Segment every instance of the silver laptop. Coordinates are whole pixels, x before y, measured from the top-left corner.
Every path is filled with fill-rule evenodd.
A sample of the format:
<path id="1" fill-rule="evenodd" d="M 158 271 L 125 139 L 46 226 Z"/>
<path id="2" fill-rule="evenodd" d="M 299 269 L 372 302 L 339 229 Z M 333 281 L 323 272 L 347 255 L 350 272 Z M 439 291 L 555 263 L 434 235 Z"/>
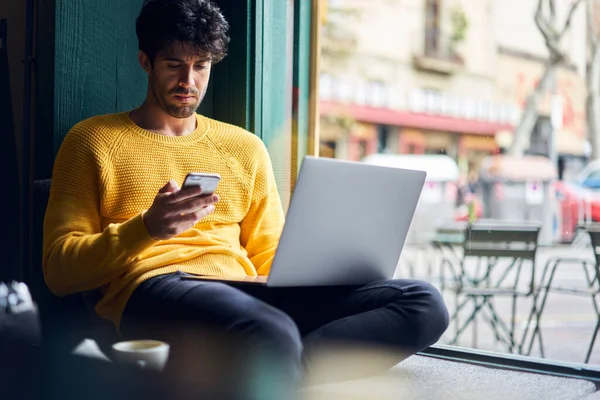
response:
<path id="1" fill-rule="evenodd" d="M 392 278 L 399 260 L 401 253 L 426 176 L 426 172 L 386 167 L 324 158 L 305 157 L 298 178 L 286 218 L 284 227 L 269 276 L 265 278 L 250 277 L 243 279 L 190 275 L 185 277 L 192 279 L 244 282 L 279 287 L 341 285 L 359 285 L 382 279 Z"/>

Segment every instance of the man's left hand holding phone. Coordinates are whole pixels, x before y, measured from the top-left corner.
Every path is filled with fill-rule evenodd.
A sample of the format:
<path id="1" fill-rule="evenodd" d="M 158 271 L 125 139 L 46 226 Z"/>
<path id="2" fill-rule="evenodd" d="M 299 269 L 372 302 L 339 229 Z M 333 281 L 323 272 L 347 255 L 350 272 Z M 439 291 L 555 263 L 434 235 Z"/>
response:
<path id="1" fill-rule="evenodd" d="M 199 221 L 214 211 L 214 204 L 219 201 L 219 197 L 214 193 L 220 179 L 218 174 L 188 173 L 181 189 L 172 179 L 160 189 L 154 200 L 152 205 L 143 216 L 143 220 L 149 235 L 156 240 L 167 240 L 191 228 Z"/>

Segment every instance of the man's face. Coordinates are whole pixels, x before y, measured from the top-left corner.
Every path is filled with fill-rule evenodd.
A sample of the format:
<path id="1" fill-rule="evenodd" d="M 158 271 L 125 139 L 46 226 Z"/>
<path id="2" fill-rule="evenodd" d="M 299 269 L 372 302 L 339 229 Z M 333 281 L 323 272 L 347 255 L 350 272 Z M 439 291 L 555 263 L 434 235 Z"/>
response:
<path id="1" fill-rule="evenodd" d="M 192 46 L 182 43 L 176 43 L 163 49 L 156 55 L 153 66 L 145 65 L 142 54 L 142 64 L 148 73 L 150 91 L 158 104 L 166 113 L 176 118 L 187 118 L 195 113 L 206 93 L 211 67 L 210 56 L 200 53 Z"/>

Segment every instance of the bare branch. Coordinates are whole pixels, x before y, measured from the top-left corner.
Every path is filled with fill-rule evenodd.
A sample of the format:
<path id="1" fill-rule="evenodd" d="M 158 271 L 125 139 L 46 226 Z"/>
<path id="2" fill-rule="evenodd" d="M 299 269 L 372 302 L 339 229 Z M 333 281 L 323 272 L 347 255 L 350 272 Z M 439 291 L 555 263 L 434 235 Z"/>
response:
<path id="1" fill-rule="evenodd" d="M 592 39 L 595 36 L 593 30 L 593 22 L 592 7 L 591 0 L 586 0 L 586 17 L 587 27 L 586 25 L 587 30 L 588 38 Z"/>
<path id="2" fill-rule="evenodd" d="M 599 40 L 599 35 L 597 35 L 597 31 L 594 27 L 594 19 L 593 0 L 586 0 L 586 9 L 587 29 L 588 37 L 591 43 L 591 48 L 596 48 Z"/>
<path id="3" fill-rule="evenodd" d="M 564 56 L 561 51 L 554 27 L 549 25 L 547 20 L 543 17 L 544 5 L 544 1 L 549 1 L 552 5 L 554 0 L 538 0 L 538 4 L 537 9 L 535 15 L 535 21 L 538 28 L 544 39 L 546 45 L 551 56 L 555 60 L 562 60 Z"/>
<path id="4" fill-rule="evenodd" d="M 547 43 L 550 39 L 551 33 L 547 24 L 543 17 L 543 6 L 544 0 L 538 0 L 538 3 L 535 15 L 535 22 L 538 28 L 546 41 Z"/>
<path id="5" fill-rule="evenodd" d="M 566 19 L 565 24 L 562 30 L 558 36 L 557 38 L 559 42 L 561 40 L 565 33 L 569 28 L 571 24 L 573 18 L 572 18 L 574 13 L 578 7 L 583 1 L 584 0 L 577 0 L 572 3 L 572 4 Z"/>
<path id="6" fill-rule="evenodd" d="M 556 20 L 556 7 L 555 0 L 548 0 L 549 4 L 550 12 L 550 21 L 549 19 L 550 26 L 555 26 Z"/>

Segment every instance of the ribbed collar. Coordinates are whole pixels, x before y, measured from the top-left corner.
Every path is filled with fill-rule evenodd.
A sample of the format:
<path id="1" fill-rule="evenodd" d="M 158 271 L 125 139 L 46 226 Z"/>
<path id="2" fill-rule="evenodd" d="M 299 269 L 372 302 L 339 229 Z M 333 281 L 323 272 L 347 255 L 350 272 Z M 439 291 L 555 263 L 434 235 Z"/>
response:
<path id="1" fill-rule="evenodd" d="M 159 134 L 143 129 L 134 123 L 129 116 L 130 111 L 118 113 L 118 115 L 121 121 L 125 124 L 128 129 L 141 136 L 154 141 L 167 144 L 182 145 L 195 143 L 204 138 L 208 130 L 208 124 L 206 120 L 203 116 L 196 114 L 197 126 L 193 132 L 183 136 L 167 136 Z"/>

